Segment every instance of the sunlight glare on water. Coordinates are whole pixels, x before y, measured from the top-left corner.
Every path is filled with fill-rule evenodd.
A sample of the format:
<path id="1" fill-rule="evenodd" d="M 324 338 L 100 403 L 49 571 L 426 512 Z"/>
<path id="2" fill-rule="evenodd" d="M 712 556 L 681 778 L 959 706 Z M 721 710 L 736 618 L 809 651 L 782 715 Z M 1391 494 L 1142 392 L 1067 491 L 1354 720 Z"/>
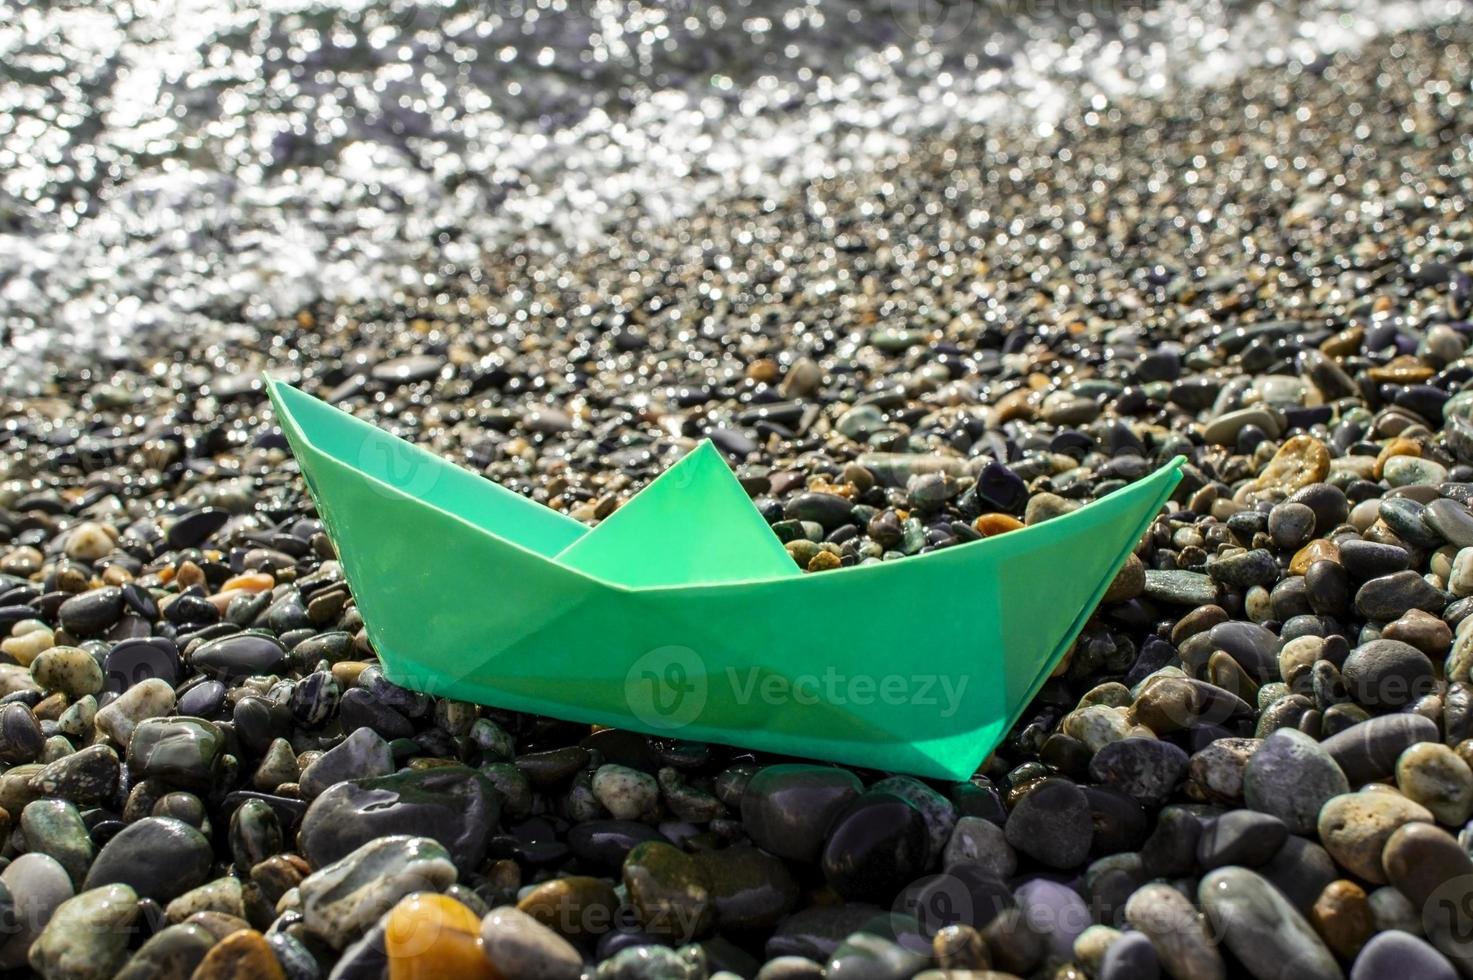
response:
<path id="1" fill-rule="evenodd" d="M 133 0 L 114 4 L 14 2 L 0 27 L 0 318 L 12 362 L 43 347 L 114 352 L 155 330 L 189 331 L 290 313 L 316 301 L 391 301 L 479 263 L 488 247 L 514 240 L 542 249 L 593 248 L 614 222 L 669 220 L 715 195 L 761 194 L 894 155 L 919 136 L 986 120 L 1050 131 L 1053 119 L 1081 103 L 1216 81 L 1259 61 L 1308 60 L 1383 32 L 1452 16 L 1457 2 L 1110 4 L 1097 0 L 982 5 L 930 0 L 767 0 L 643 3 L 608 0 L 385 0 L 217 2 L 213 0 Z"/>

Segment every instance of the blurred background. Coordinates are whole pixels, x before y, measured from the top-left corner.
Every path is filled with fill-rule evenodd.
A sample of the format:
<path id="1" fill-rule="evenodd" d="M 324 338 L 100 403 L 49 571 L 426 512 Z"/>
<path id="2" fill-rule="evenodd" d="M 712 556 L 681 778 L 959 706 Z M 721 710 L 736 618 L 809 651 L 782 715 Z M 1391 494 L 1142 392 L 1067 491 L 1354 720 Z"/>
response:
<path id="1" fill-rule="evenodd" d="M 1121 98 L 1174 96 L 1186 87 L 1219 84 L 1259 65 L 1307 65 L 1384 33 L 1451 18 L 1463 5 L 1449 0 L 1161 3 L 1097 0 L 982 3 L 923 0 L 735 0 L 646 3 L 603 0 L 315 1 L 138 0 L 107 4 L 10 1 L 0 25 L 0 321 L 6 331 L 0 382 L 16 392 L 36 387 L 41 353 L 122 356 L 182 335 L 224 338 L 265 318 L 291 316 L 318 303 L 398 306 L 415 297 L 476 293 L 508 255 L 567 258 L 609 248 L 609 242 L 702 208 L 721 215 L 721 201 L 772 199 L 810 179 L 837 179 L 901 161 L 917 141 L 939 136 L 964 146 L 1003 126 L 1047 136 L 1062 113 L 1110 112 Z"/>

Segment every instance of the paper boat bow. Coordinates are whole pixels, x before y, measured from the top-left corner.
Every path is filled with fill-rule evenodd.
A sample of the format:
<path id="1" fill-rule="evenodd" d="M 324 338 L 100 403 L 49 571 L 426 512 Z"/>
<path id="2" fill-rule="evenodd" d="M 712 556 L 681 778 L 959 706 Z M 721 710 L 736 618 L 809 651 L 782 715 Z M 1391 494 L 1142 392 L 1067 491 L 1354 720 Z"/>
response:
<path id="1" fill-rule="evenodd" d="M 592 530 L 277 381 L 267 379 L 269 393 L 349 582 L 387 677 L 410 689 L 522 712 L 932 777 L 966 779 L 1001 741 L 1069 647 L 1140 537 L 1180 479 L 1180 458 L 1140 481 L 1048 523 L 914 557 L 802 575 L 713 447 L 704 443 Z"/>

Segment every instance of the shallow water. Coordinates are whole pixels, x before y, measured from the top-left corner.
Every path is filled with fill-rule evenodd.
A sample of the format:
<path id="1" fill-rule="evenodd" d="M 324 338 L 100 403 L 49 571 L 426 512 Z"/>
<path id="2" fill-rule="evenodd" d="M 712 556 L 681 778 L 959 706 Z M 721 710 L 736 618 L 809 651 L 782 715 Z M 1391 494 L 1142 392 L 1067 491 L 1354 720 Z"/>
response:
<path id="1" fill-rule="evenodd" d="M 215 331 L 260 317 L 289 314 L 315 301 L 383 301 L 428 290 L 482 261 L 487 249 L 514 239 L 538 249 L 592 248 L 630 215 L 662 221 L 716 194 L 766 194 L 794 181 L 844 172 L 901 152 L 916 137 L 978 120 L 1041 127 L 1085 102 L 1099 110 L 1123 94 L 1166 94 L 1266 63 L 1309 60 L 1389 30 L 1445 19 L 1467 9 L 1457 1 L 1145 4 L 1076 0 L 981 5 L 914 0 L 765 0 L 647 4 L 594 0 L 458 0 L 454 3 L 138 0 L 118 4 L 12 3 L 0 24 L 0 322 L 7 332 L 0 385 L 32 385 L 40 350 L 115 354 L 145 348 L 153 331 Z"/>

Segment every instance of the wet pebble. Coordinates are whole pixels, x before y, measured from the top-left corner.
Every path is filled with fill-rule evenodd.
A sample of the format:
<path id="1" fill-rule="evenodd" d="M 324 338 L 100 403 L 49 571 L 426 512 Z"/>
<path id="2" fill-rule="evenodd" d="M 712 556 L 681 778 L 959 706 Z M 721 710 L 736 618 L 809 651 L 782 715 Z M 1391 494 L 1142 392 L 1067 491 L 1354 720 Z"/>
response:
<path id="1" fill-rule="evenodd" d="M 208 839 L 195 828 L 180 820 L 163 817 L 146 817 L 124 827 L 101 848 L 87 873 L 84 889 L 91 889 L 110 884 L 125 884 L 142 897 L 166 902 L 203 883 L 208 877 L 213 859 L 213 850 Z M 168 855 L 168 861 L 160 861 L 160 855 Z"/>
<path id="2" fill-rule="evenodd" d="M 338 950 L 364 931 L 406 895 L 417 891 L 442 889 L 456 880 L 456 869 L 446 849 L 433 839 L 391 834 L 374 839 L 335 862 L 327 864 L 303 880 L 299 888 L 303 923 L 307 930 Z"/>
<path id="3" fill-rule="evenodd" d="M 138 895 L 124 883 L 91 888 L 65 901 L 56 908 L 29 951 L 28 960 L 32 968 L 49 980 L 110 980 L 126 960 L 131 925 L 139 914 Z"/>
<path id="4" fill-rule="evenodd" d="M 775 855 L 802 861 L 816 861 L 824 845 L 826 832 L 838 812 L 858 796 L 863 787 L 858 778 L 846 770 L 831 767 L 800 765 L 777 765 L 763 768 L 750 779 L 743 791 L 740 808 L 744 828 L 754 842 Z"/>
<path id="5" fill-rule="evenodd" d="M 481 923 L 480 934 L 485 955 L 498 975 L 536 980 L 577 980 L 583 968 L 583 961 L 577 950 L 563 938 L 528 915 L 512 907 L 502 907 L 492 911 Z"/>
<path id="6" fill-rule="evenodd" d="M 1340 980 L 1342 974 L 1333 956 L 1302 916 L 1262 877 L 1244 868 L 1224 867 L 1211 872 L 1202 879 L 1198 889 L 1198 899 L 1204 913 L 1223 943 L 1257 980 L 1289 980 L 1293 978 L 1315 978 L 1319 980 Z"/>
<path id="7" fill-rule="evenodd" d="M 1007 841 L 1019 852 L 1050 867 L 1065 869 L 1079 865 L 1087 854 L 1093 837 L 1093 825 L 1088 798 L 1074 783 L 1062 778 L 1051 778 L 1043 781 L 1020 800 L 1009 815 L 1005 827 Z"/>

